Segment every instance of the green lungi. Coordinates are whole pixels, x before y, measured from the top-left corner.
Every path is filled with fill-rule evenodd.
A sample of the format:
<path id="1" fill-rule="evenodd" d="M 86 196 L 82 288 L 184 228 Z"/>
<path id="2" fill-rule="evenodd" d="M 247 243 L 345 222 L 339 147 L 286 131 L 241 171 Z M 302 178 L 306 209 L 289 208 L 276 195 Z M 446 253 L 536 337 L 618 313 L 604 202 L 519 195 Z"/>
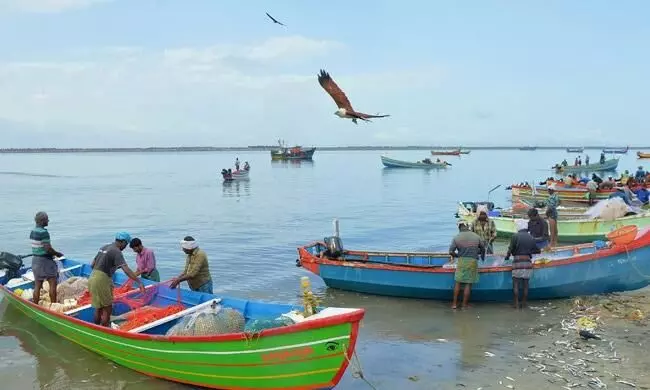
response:
<path id="1" fill-rule="evenodd" d="M 111 278 L 105 272 L 94 269 L 92 272 L 88 280 L 88 289 L 91 296 L 91 306 L 94 308 L 102 308 L 111 306 L 113 303 L 113 283 Z"/>
<path id="2" fill-rule="evenodd" d="M 462 257 L 457 260 L 457 264 L 455 274 L 455 281 L 461 283 L 471 284 L 479 282 L 478 264 L 478 260 L 473 258 Z"/>
<path id="3" fill-rule="evenodd" d="M 150 273 L 142 273 L 140 276 L 145 279 L 153 281 L 160 282 L 160 277 L 159 273 L 157 269 L 153 269 Z"/>

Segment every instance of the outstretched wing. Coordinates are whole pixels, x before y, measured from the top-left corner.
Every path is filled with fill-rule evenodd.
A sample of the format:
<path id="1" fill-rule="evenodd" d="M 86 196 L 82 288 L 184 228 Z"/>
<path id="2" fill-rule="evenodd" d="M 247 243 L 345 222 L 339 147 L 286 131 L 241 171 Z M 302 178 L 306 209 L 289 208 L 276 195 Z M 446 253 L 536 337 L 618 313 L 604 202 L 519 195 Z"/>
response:
<path id="1" fill-rule="evenodd" d="M 391 116 L 389 114 L 381 115 L 378 114 L 374 115 L 357 112 L 355 112 L 361 119 L 372 118 L 380 118 L 387 117 Z"/>
<path id="2" fill-rule="evenodd" d="M 285 25 L 277 20 L 273 17 L 267 12 L 266 11 L 266 15 L 275 23 L 280 24 L 280 25 L 285 26 Z"/>
<path id="3" fill-rule="evenodd" d="M 349 112 L 354 112 L 350 102 L 345 94 L 333 80 L 327 72 L 321 69 L 318 77 L 318 81 L 322 88 L 332 97 L 336 104 L 338 108 L 343 108 Z"/>

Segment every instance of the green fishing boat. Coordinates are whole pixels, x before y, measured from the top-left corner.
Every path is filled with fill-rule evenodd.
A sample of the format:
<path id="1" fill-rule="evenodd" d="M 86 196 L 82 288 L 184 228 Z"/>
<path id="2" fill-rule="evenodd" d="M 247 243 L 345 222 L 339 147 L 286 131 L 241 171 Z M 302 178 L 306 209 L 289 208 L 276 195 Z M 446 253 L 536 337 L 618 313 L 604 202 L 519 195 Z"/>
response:
<path id="1" fill-rule="evenodd" d="M 611 221 L 607 221 L 600 219 L 576 218 L 562 219 L 561 213 L 557 223 L 559 241 L 570 243 L 581 243 L 590 242 L 596 240 L 606 240 L 606 235 L 612 231 L 627 225 L 635 225 L 641 230 L 650 226 L 650 212 L 643 212 L 643 213 L 615 219 Z M 492 216 L 489 218 L 494 221 L 497 231 L 498 237 L 510 237 L 517 231 L 515 222 L 518 217 Z M 475 214 L 460 203 L 457 212 L 458 217 L 471 223 L 475 218 Z"/>
<path id="2" fill-rule="evenodd" d="M 113 313 L 117 317 L 127 315 L 132 310 L 122 299 L 143 299 L 144 295 L 150 297 L 149 308 L 167 309 L 172 306 L 181 311 L 134 328 L 109 328 L 93 324 L 93 308 L 88 304 L 61 312 L 32 303 L 25 291 L 33 287 L 33 277 L 29 279 L 29 268 L 22 267 L 20 257 L 0 251 L 0 289 L 8 301 L 27 317 L 58 335 L 117 364 L 149 376 L 204 388 L 244 390 L 263 389 L 267 390 L 332 389 L 341 379 L 353 355 L 361 320 L 364 315 L 364 309 L 320 308 L 313 313 L 300 314 L 301 306 L 257 302 L 179 289 L 172 290 L 167 285 L 144 280 L 146 291 L 143 295 L 136 289 L 116 296 Z M 207 335 L 203 333 L 169 333 L 190 314 L 202 314 L 208 309 L 215 310 L 216 305 L 221 312 L 236 313 L 239 323 L 233 317 L 220 325 L 230 330 L 236 322 L 242 331 Z M 90 265 L 67 259 L 62 261 L 65 272 L 75 276 L 87 277 L 91 270 Z M 254 328 L 263 321 L 271 321 L 290 312 L 295 321 L 285 326 L 276 324 L 270 327 Z M 115 286 L 123 286 L 129 278 L 118 272 L 113 277 Z"/>

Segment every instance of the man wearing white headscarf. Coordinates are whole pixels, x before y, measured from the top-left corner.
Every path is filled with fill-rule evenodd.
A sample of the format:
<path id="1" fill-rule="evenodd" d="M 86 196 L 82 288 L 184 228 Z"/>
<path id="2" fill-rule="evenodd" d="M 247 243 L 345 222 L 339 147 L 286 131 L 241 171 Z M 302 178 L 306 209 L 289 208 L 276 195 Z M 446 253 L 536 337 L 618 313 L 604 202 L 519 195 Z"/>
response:
<path id="1" fill-rule="evenodd" d="M 493 254 L 493 242 L 497 236 L 497 230 L 494 221 L 488 218 L 488 206 L 484 204 L 477 206 L 477 217 L 471 224 L 470 230 L 477 234 L 483 241 L 486 247 L 486 254 Z"/>
<path id="2" fill-rule="evenodd" d="M 517 219 L 515 222 L 517 232 L 512 236 L 505 260 L 509 260 L 510 256 L 513 255 L 512 275 L 513 285 L 514 307 L 519 309 L 519 286 L 521 281 L 523 289 L 521 304 L 522 308 L 526 306 L 528 294 L 529 281 L 532 275 L 533 268 L 532 259 L 532 255 L 540 252 L 535 240 L 532 235 L 528 232 L 528 221 L 523 219 Z"/>
<path id="3" fill-rule="evenodd" d="M 170 288 L 175 289 L 181 282 L 186 281 L 191 290 L 213 294 L 213 285 L 209 267 L 207 255 L 203 250 L 199 248 L 197 241 L 192 236 L 186 236 L 181 242 L 181 247 L 186 256 L 186 263 L 184 272 L 172 281 Z"/>

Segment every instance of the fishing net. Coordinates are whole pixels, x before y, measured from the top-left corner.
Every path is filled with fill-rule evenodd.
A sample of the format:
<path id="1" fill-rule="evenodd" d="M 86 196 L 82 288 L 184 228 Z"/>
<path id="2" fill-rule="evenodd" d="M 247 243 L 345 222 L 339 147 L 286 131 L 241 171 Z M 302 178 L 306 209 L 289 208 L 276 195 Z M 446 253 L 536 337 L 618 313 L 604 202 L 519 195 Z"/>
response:
<path id="1" fill-rule="evenodd" d="M 84 295 L 88 288 L 88 279 L 81 277 L 73 276 L 68 278 L 64 281 L 57 285 L 57 301 L 62 302 L 67 299 L 78 299 Z"/>
<path id="2" fill-rule="evenodd" d="M 168 336 L 206 336 L 222 334 L 243 332 L 245 328 L 245 317 L 238 311 L 231 308 L 225 308 L 220 305 L 214 307 L 210 307 L 198 312 L 188 315 L 184 317 L 165 334 Z"/>
<path id="3" fill-rule="evenodd" d="M 614 197 L 614 198 L 602 200 L 590 208 L 585 213 L 586 215 L 593 219 L 599 218 L 606 221 L 610 221 L 625 216 L 629 212 L 635 212 L 640 210 L 629 206 L 619 197 Z"/>
<path id="4" fill-rule="evenodd" d="M 124 294 L 134 289 L 133 283 L 134 284 L 133 280 L 129 279 L 126 283 L 118 287 L 113 287 L 113 296 L 116 297 Z M 87 289 L 87 281 L 86 284 L 86 289 L 83 294 L 79 297 L 78 302 L 79 306 L 90 304 L 91 300 L 90 292 Z"/>
<path id="5" fill-rule="evenodd" d="M 260 319 L 255 319 L 248 322 L 245 327 L 245 332 L 259 332 L 263 330 L 291 325 L 295 323 L 291 318 L 285 317 L 278 318 Z"/>
<path id="6" fill-rule="evenodd" d="M 125 321 L 118 326 L 119 330 L 128 331 L 143 326 L 185 310 L 185 306 L 181 302 L 181 294 L 180 289 L 176 289 L 177 292 L 176 303 L 171 305 L 157 306 L 152 303 L 157 296 L 160 284 L 149 288 L 143 293 L 136 293 L 115 298 L 114 303 L 121 303 L 127 305 L 131 310 L 121 316 L 119 319 Z M 132 287 L 133 281 L 129 280 L 126 284 L 120 287 L 128 292 Z"/>

